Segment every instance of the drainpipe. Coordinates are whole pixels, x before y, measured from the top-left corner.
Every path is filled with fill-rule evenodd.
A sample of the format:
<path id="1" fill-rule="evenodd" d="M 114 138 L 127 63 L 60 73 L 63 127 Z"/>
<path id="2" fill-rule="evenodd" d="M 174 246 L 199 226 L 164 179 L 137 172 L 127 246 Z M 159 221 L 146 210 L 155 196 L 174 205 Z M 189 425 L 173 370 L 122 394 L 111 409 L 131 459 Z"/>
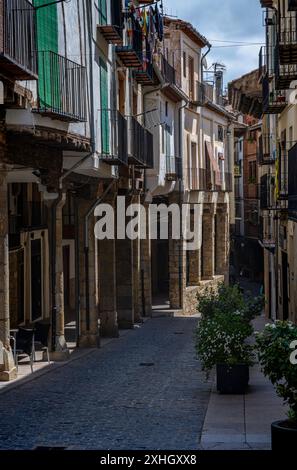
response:
<path id="1" fill-rule="evenodd" d="M 87 24 L 88 30 L 89 59 L 89 69 L 90 111 L 90 117 L 89 121 L 90 127 L 90 136 L 92 153 L 95 154 L 96 149 L 95 140 L 95 116 L 94 99 L 93 76 L 93 31 L 92 10 L 93 6 L 91 2 L 86 1 Z M 93 208 L 91 207 L 86 216 L 84 222 L 84 246 L 85 284 L 86 306 L 86 324 L 87 330 L 89 330 L 90 324 L 90 316 L 89 293 L 89 229 L 88 220 Z M 79 279 L 77 282 L 77 294 L 78 296 L 80 291 L 79 284 Z M 78 297 L 77 302 L 77 306 L 79 306 L 80 300 Z M 80 324 L 79 313 L 77 315 Z M 79 260 L 77 262 L 79 265 Z"/>
<path id="2" fill-rule="evenodd" d="M 56 289 L 57 285 L 56 280 L 56 217 L 57 207 L 62 199 L 62 193 L 63 192 L 59 191 L 59 195 L 57 199 L 53 203 L 51 210 L 52 219 L 51 230 L 52 245 L 51 268 L 52 306 L 52 312 L 51 319 L 52 327 L 51 346 L 53 353 L 56 349 L 56 324 L 57 314 L 56 293 Z"/>
<path id="3" fill-rule="evenodd" d="M 180 164 L 179 187 L 179 194 L 180 216 L 180 226 L 182 241 L 183 239 L 183 235 L 182 224 L 183 220 L 182 215 L 183 191 L 183 163 L 182 159 L 183 151 L 183 136 L 182 115 L 182 111 L 188 106 L 188 101 L 186 101 L 185 104 L 181 105 L 178 110 L 178 115 L 179 137 L 179 152 Z M 180 307 L 182 307 L 182 297 L 183 293 L 182 284 L 182 278 L 183 256 L 182 243 L 180 243 L 179 248 L 179 299 Z"/>
<path id="4" fill-rule="evenodd" d="M 202 55 L 201 60 L 201 83 L 203 83 L 203 77 L 204 73 L 203 66 L 203 62 L 206 57 L 210 52 L 212 46 L 210 45 L 212 44 L 208 44 L 208 50 Z"/>

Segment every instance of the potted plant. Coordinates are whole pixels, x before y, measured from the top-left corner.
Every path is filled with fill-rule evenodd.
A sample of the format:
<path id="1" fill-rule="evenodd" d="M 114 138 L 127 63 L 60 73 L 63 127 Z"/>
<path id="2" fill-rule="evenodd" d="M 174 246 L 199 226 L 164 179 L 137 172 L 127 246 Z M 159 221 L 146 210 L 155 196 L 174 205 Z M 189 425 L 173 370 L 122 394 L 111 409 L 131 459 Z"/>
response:
<path id="1" fill-rule="evenodd" d="M 276 321 L 275 323 L 267 325 L 262 333 L 257 333 L 256 347 L 258 352 L 259 360 L 264 373 L 270 380 L 275 387 L 278 395 L 283 398 L 285 404 L 289 405 L 288 419 L 272 423 L 272 449 L 285 451 L 293 449 L 297 442 L 297 365 L 292 363 L 290 359 L 292 354 L 291 343 L 297 340 L 297 326 L 287 321 Z"/>
<path id="2" fill-rule="evenodd" d="M 208 375 L 215 365 L 216 366 L 217 376 L 217 388 L 220 393 L 241 394 L 245 392 L 249 381 L 249 366 L 253 364 L 253 347 L 246 342 L 247 338 L 253 333 L 253 329 L 249 322 L 244 319 L 240 311 L 236 311 L 220 312 L 216 311 L 213 315 L 202 318 L 198 325 L 196 333 L 196 350 L 202 364 L 202 368 Z"/>
<path id="3" fill-rule="evenodd" d="M 196 333 L 196 347 L 197 353 L 201 360 L 203 369 L 208 375 L 215 365 L 217 372 L 217 389 L 222 393 L 245 393 L 249 380 L 249 366 L 253 364 L 254 355 L 252 346 L 246 342 L 253 332 L 251 321 L 262 312 L 264 305 L 264 296 L 253 298 L 245 298 L 239 285 L 229 286 L 220 283 L 217 289 L 206 290 L 204 294 L 198 297 L 198 310 L 201 316 Z"/>

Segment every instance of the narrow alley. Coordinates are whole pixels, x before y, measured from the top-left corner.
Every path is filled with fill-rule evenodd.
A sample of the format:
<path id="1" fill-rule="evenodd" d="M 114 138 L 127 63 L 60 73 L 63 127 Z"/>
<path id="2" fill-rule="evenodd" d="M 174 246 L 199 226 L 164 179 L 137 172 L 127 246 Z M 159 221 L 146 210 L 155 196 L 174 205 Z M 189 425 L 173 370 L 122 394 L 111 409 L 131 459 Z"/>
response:
<path id="1" fill-rule="evenodd" d="M 197 318 L 167 318 L 150 319 L 140 327 L 111 342 L 99 350 L 94 350 L 88 355 L 29 382 L 1 395 L 0 406 L 1 425 L 0 430 L 0 449 L 33 449 L 37 447 L 64 447 L 70 449 L 169 449 L 177 448 L 190 450 L 199 448 L 199 442 L 210 394 L 211 382 L 206 382 L 195 355 L 193 333 Z"/>

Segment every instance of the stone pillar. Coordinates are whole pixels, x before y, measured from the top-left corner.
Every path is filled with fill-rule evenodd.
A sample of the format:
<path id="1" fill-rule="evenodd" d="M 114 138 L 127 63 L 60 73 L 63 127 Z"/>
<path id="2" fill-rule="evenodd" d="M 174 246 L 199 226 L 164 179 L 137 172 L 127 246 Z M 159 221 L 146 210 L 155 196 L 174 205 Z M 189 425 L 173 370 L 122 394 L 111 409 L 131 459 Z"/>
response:
<path id="1" fill-rule="evenodd" d="M 172 221 L 170 216 L 169 223 L 169 295 L 170 307 L 173 309 L 183 309 L 186 286 L 186 255 L 185 244 L 182 233 L 180 235 L 180 239 L 176 240 L 172 239 Z M 173 193 L 169 199 L 169 204 L 180 204 L 180 193 Z"/>
<path id="2" fill-rule="evenodd" d="M 141 285 L 141 281 L 140 258 L 140 242 L 139 237 L 132 242 L 133 244 L 133 290 L 134 312 L 134 322 L 141 322 L 142 318 L 140 299 Z M 133 204 L 140 205 L 140 199 L 139 195 L 135 195 L 132 199 Z"/>
<path id="3" fill-rule="evenodd" d="M 229 276 L 229 219 L 227 209 L 227 205 L 223 204 L 218 206 L 216 215 L 217 219 L 216 228 L 217 232 L 215 237 L 217 246 L 216 249 L 216 274 L 220 275 L 224 275 L 225 282 L 228 282 Z"/>
<path id="4" fill-rule="evenodd" d="M 0 381 L 8 381 L 16 378 L 17 374 L 10 345 L 10 329 L 9 306 L 9 260 L 8 237 L 8 219 L 7 196 L 7 186 L 5 169 L 0 166 Z"/>
<path id="5" fill-rule="evenodd" d="M 152 312 L 152 288 L 151 259 L 151 250 L 150 227 L 149 208 L 149 204 L 143 203 L 146 210 L 146 240 L 141 240 L 140 245 L 141 269 L 140 278 L 141 276 L 140 289 L 140 303 L 142 312 L 142 316 L 151 316 Z"/>
<path id="6" fill-rule="evenodd" d="M 134 297 L 134 278 L 133 245 L 133 241 L 126 237 L 125 239 L 119 239 L 117 236 L 116 243 L 116 268 L 117 290 L 117 307 L 119 328 L 133 328 L 134 322 L 134 310 L 135 306 Z M 126 199 L 126 206 L 130 204 L 131 202 L 127 196 Z M 124 213 L 117 216 L 123 217 Z M 126 223 L 126 216 L 125 221 Z"/>
<path id="7" fill-rule="evenodd" d="M 63 261 L 63 209 L 66 199 L 66 194 L 64 193 L 56 208 L 56 220 L 51 222 L 55 224 L 55 230 L 56 238 L 55 242 L 56 254 L 55 252 L 56 260 L 55 279 L 56 285 L 55 301 L 56 303 L 56 314 L 55 337 L 55 351 L 51 351 L 51 358 L 54 360 L 66 360 L 69 354 L 65 338 L 65 323 L 64 300 L 64 284 Z"/>
<path id="8" fill-rule="evenodd" d="M 119 337 L 117 314 L 116 289 L 116 240 L 106 240 L 100 240 L 98 244 L 99 250 L 99 295 L 100 335 L 106 337 Z M 115 203 L 116 193 L 111 197 L 106 199 L 105 203 L 112 205 L 115 209 Z"/>
<path id="9" fill-rule="evenodd" d="M 202 226 L 203 234 L 202 256 L 203 258 L 202 262 L 203 268 L 202 277 L 205 281 L 213 278 L 215 274 L 215 209 L 213 204 L 209 204 L 208 206 L 205 206 L 203 213 L 203 228 Z"/>
<path id="10" fill-rule="evenodd" d="M 97 248 L 97 241 L 94 234 L 95 220 L 94 214 L 90 214 L 88 226 L 88 247 L 85 246 L 85 217 L 91 205 L 92 201 L 81 200 L 79 206 L 79 217 L 80 223 L 79 228 L 80 250 L 80 311 L 80 330 L 79 347 L 90 348 L 94 348 L 99 347 L 100 343 L 99 334 L 99 325 L 98 284 L 97 257 L 98 253 Z M 88 280 L 86 274 L 88 271 Z"/>
<path id="11" fill-rule="evenodd" d="M 189 269 L 189 280 L 188 285 L 191 286 L 198 286 L 201 280 L 201 248 L 193 251 L 189 251 L 188 255 Z M 200 211 L 199 224 L 202 224 L 202 206 L 200 206 L 199 209 Z M 194 215 L 191 211 L 191 229 L 193 228 L 194 224 Z M 202 227 L 198 227 L 195 229 L 200 230 L 201 228 Z M 201 239 L 200 242 L 201 244 Z"/>

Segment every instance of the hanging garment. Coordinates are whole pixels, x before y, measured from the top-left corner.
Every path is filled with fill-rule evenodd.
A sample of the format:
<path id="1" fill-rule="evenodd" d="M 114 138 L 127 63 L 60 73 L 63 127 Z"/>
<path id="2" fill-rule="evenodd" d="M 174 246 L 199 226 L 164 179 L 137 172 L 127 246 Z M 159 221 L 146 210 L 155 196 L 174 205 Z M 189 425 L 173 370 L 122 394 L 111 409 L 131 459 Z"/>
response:
<path id="1" fill-rule="evenodd" d="M 163 25 L 163 17 L 158 8 L 158 5 L 156 5 L 154 14 L 156 30 L 158 38 L 161 42 L 163 39 L 164 28 Z"/>

